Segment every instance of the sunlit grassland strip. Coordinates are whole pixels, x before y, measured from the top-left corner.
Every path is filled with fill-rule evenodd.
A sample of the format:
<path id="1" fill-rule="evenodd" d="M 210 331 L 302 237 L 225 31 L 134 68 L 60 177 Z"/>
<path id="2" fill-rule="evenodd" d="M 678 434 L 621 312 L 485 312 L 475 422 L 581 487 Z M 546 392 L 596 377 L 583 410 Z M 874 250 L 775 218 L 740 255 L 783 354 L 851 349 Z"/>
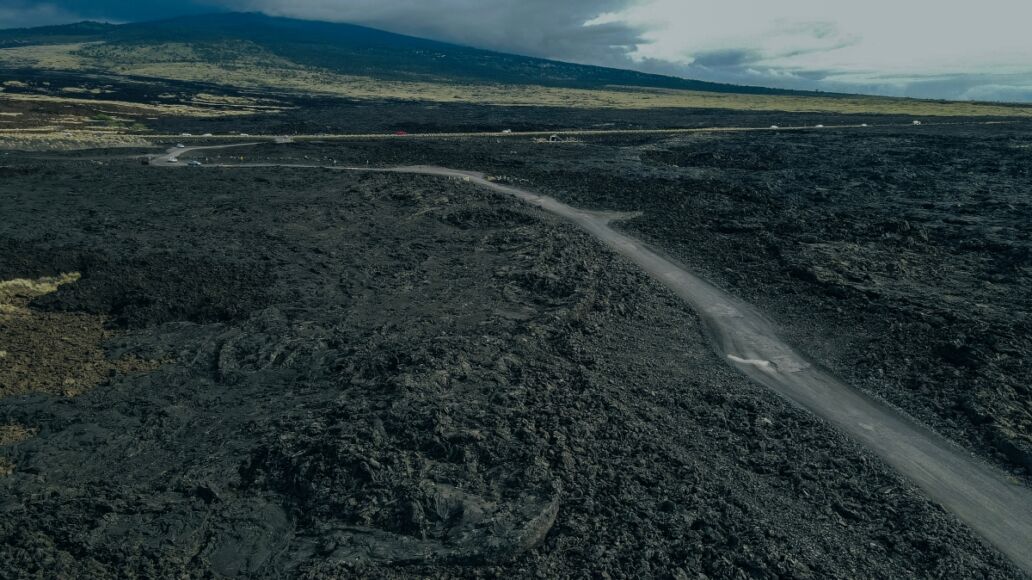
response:
<path id="1" fill-rule="evenodd" d="M 71 70 L 88 70 L 131 76 L 206 83 L 230 87 L 277 92 L 313 94 L 372 100 L 388 99 L 448 103 L 470 103 L 505 106 L 536 106 L 596 109 L 653 109 L 657 108 L 718 109 L 746 111 L 796 112 L 925 116 L 979 116 L 1032 117 L 1032 106 L 1015 106 L 987 103 L 932 101 L 867 96 L 775 95 L 733 94 L 631 87 L 610 87 L 603 90 L 502 84 L 460 84 L 446 80 L 386 80 L 362 76 L 351 76 L 294 64 L 280 57 L 260 58 L 260 54 L 237 47 L 217 63 L 202 61 L 203 52 L 181 44 L 141 48 L 130 55 L 95 44 L 67 44 L 0 49 L 0 66 Z"/>

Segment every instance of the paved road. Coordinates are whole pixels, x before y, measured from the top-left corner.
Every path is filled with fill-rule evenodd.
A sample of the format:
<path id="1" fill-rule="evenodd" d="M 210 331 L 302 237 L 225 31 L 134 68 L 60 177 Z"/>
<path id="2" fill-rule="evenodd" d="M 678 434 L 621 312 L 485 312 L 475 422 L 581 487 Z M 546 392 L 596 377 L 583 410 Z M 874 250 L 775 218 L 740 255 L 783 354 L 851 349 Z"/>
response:
<path id="1" fill-rule="evenodd" d="M 239 143 L 211 146 L 174 147 L 167 150 L 164 154 L 150 157 L 150 164 L 160 166 L 178 166 L 180 156 L 199 150 L 217 150 L 253 146 L 263 144 L 260 142 L 252 142 L 248 143 Z"/>
<path id="2" fill-rule="evenodd" d="M 761 313 L 698 277 L 636 239 L 610 227 L 615 214 L 580 210 L 548 197 L 488 180 L 483 174 L 429 166 L 418 166 L 383 169 L 333 167 L 293 164 L 222 165 L 221 167 L 263 167 L 274 166 L 429 175 L 459 179 L 521 200 L 572 221 L 674 291 L 700 314 L 718 354 L 748 377 L 820 417 L 856 439 L 921 488 L 931 498 L 960 519 L 1032 576 L 1032 491 L 888 405 L 853 388 L 808 361 L 778 337 L 773 325 Z M 176 149 L 156 160 L 157 165 L 167 161 Z M 202 148 L 178 149 L 179 155 Z"/>
<path id="3" fill-rule="evenodd" d="M 575 129 L 546 131 L 482 132 L 414 133 L 401 135 L 386 133 L 332 134 L 313 134 L 288 136 L 274 135 L 224 135 L 196 136 L 144 134 L 134 136 L 150 140 L 171 140 L 189 142 L 217 142 L 242 139 L 281 143 L 298 141 L 425 139 L 459 138 L 547 138 L 557 134 L 560 138 L 601 136 L 672 135 L 702 133 L 761 132 L 784 131 L 824 131 L 836 129 L 855 129 L 897 127 L 912 127 L 912 122 L 891 124 L 842 124 L 819 127 L 812 125 L 678 128 L 672 129 L 599 129 L 595 130 Z M 924 127 L 935 126 L 985 125 L 1010 124 L 1021 122 L 1010 120 L 988 121 L 954 121 L 936 120 L 924 123 Z"/>

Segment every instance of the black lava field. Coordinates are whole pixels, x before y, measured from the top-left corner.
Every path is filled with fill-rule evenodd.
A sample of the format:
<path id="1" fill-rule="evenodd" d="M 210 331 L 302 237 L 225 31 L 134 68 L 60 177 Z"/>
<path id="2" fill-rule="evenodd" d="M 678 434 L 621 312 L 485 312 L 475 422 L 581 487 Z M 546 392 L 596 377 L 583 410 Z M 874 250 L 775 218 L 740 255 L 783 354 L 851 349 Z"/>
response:
<path id="1" fill-rule="evenodd" d="M 578 229 L 543 212 L 454 179 L 295 168 L 150 167 L 122 150 L 0 154 L 0 281 L 80 272 L 82 278 L 28 304 L 33 315 L 103 316 L 107 359 L 149 361 L 144 372 L 116 372 L 77 397 L 31 392 L 0 398 L 0 425 L 21 425 L 34 435 L 0 449 L 13 469 L 0 480 L 0 576 L 14 578 L 499 578 L 777 578 L 1022 577 L 1022 573 L 864 448 L 736 372 L 711 350 L 695 314 L 674 295 Z M 642 213 L 617 225 L 766 312 L 796 346 L 849 383 L 891 404 L 1026 484 L 1032 471 L 1032 317 L 1032 125 L 962 124 L 676 135 L 586 137 L 550 144 L 523 137 L 313 141 L 196 153 L 202 164 L 273 163 L 378 166 L 425 164 L 474 170 L 586 209 Z M 528 112 L 484 109 L 427 120 L 437 129 L 473 126 L 548 129 Z M 741 117 L 707 111 L 698 123 L 740 125 L 781 122 L 768 113 Z M 626 127 L 669 125 L 671 113 L 623 112 Z M 296 127 L 328 125 L 332 111 L 315 108 Z M 40 338 L 54 349 L 70 348 L 59 333 Z M 204 131 L 208 125 L 171 126 L 168 131 Z M 406 129 L 384 114 L 380 124 Z"/>

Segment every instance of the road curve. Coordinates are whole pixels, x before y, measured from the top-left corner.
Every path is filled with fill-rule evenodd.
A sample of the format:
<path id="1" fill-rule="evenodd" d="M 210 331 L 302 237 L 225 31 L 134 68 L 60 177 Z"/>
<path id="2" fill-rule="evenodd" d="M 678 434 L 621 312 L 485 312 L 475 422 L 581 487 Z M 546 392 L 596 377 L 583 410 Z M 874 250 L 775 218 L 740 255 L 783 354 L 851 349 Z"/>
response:
<path id="1" fill-rule="evenodd" d="M 806 359 L 778 337 L 773 324 L 753 308 L 726 293 L 636 239 L 610 227 L 614 215 L 577 209 L 552 198 L 489 180 L 481 173 L 426 166 L 380 169 L 283 164 L 220 165 L 220 167 L 287 167 L 429 175 L 459 179 L 499 193 L 512 196 L 575 223 L 675 292 L 699 314 L 719 355 L 748 377 L 820 417 L 856 439 L 921 488 L 928 495 L 1032 576 L 1032 491 L 892 407 L 849 386 Z M 179 149 L 179 156 L 189 150 Z"/>
<path id="2" fill-rule="evenodd" d="M 238 143 L 221 145 L 209 146 L 174 147 L 169 149 L 163 154 L 149 157 L 149 164 L 160 166 L 177 166 L 179 162 L 179 157 L 194 151 L 203 150 L 215 150 L 235 148 L 253 146 L 262 144 L 262 142 L 252 142 L 248 143 Z"/>

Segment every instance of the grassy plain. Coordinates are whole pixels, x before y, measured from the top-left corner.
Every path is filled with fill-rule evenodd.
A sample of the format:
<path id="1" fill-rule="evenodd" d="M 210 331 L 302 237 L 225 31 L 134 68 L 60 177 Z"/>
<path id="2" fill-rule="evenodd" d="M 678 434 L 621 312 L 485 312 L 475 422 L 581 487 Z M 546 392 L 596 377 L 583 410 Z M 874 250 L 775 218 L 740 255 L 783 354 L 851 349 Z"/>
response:
<path id="1" fill-rule="evenodd" d="M 193 46 L 188 43 L 161 43 L 128 48 L 97 43 L 61 44 L 0 49 L 0 66 L 101 72 L 132 76 L 206 83 L 238 88 L 376 100 L 386 99 L 446 103 L 474 103 L 487 105 L 568 107 L 590 109 L 640 109 L 673 108 L 720 109 L 744 111 L 769 111 L 928 116 L 991 116 L 1032 117 L 1032 107 L 986 103 L 933 101 L 863 96 L 818 96 L 731 94 L 681 90 L 613 86 L 601 90 L 523 85 L 489 84 L 459 84 L 429 77 L 415 77 L 411 80 L 387 80 L 364 76 L 346 75 L 319 68 L 299 65 L 245 41 Z"/>

